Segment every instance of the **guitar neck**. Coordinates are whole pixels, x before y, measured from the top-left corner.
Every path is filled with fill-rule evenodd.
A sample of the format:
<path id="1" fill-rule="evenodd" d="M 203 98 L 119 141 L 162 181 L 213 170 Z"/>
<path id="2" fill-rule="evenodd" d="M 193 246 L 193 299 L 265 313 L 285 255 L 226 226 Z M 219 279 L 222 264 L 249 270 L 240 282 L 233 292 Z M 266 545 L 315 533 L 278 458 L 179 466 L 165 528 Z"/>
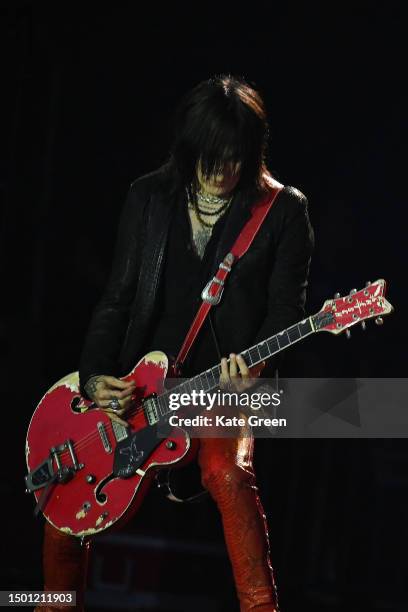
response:
<path id="1" fill-rule="evenodd" d="M 240 353 L 244 359 L 249 368 L 253 367 L 277 354 L 286 348 L 317 331 L 316 327 L 313 321 L 315 317 L 311 316 L 298 323 L 280 332 Z M 211 368 L 178 385 L 162 394 L 157 398 L 158 402 L 158 408 L 162 418 L 171 412 L 168 403 L 169 395 L 175 393 L 186 393 L 191 394 L 193 391 L 198 392 L 202 391 L 207 392 L 216 389 L 219 385 L 219 380 L 221 372 L 221 366 L 218 364 Z"/>

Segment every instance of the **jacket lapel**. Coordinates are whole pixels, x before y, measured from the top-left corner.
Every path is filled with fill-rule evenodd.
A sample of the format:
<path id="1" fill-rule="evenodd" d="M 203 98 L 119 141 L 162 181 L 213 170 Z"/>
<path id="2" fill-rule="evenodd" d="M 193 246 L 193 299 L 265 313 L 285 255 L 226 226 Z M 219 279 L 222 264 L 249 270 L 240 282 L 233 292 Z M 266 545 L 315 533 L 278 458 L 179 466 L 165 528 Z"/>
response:
<path id="1" fill-rule="evenodd" d="M 171 217 L 174 211 L 174 202 L 173 198 L 165 198 L 161 192 L 153 196 L 150 203 L 146 229 L 145 233 L 143 250 L 141 275 L 139 280 L 138 289 L 133 310 L 138 310 L 140 316 L 140 310 L 148 316 L 153 310 L 156 295 L 162 272 L 164 259 L 164 254 L 168 237 Z"/>

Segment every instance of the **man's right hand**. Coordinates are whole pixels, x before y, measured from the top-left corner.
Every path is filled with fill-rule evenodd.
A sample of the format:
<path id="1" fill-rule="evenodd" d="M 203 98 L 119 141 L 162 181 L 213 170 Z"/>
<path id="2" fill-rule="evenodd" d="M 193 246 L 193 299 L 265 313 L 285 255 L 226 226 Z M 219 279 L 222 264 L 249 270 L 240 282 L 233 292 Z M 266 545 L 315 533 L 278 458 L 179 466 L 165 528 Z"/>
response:
<path id="1" fill-rule="evenodd" d="M 135 388 L 135 381 L 129 381 L 127 382 L 112 376 L 104 375 L 97 375 L 90 378 L 85 384 L 84 388 L 87 394 L 97 406 L 105 411 L 111 419 L 128 427 L 128 423 L 120 418 L 124 414 L 125 414 L 131 403 L 131 396 Z M 110 406 L 110 401 L 115 398 L 118 399 L 121 407 L 120 410 L 113 411 Z"/>

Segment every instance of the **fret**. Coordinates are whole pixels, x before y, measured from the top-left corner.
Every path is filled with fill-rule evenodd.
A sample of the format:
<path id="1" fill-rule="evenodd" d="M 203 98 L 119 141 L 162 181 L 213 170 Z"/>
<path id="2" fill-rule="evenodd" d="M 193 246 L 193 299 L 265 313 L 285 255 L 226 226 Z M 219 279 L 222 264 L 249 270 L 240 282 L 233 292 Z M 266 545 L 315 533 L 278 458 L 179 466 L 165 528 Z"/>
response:
<path id="1" fill-rule="evenodd" d="M 200 391 L 201 390 L 201 386 L 200 375 L 195 375 L 191 380 L 192 390 Z"/>
<path id="2" fill-rule="evenodd" d="M 288 334 L 286 330 L 283 331 L 276 335 L 278 342 L 280 350 L 281 349 L 282 349 L 289 345 L 290 344 L 290 340 Z"/>
<path id="3" fill-rule="evenodd" d="M 210 388 L 217 386 L 217 382 L 215 378 L 213 368 L 210 368 L 207 373 L 207 377 L 209 381 L 210 384 Z"/>
<path id="4" fill-rule="evenodd" d="M 258 345 L 258 349 L 260 356 L 262 360 L 268 358 L 270 355 L 269 349 L 266 341 L 264 341 L 259 344 Z"/>
<path id="5" fill-rule="evenodd" d="M 162 416 L 166 415 L 164 401 L 165 403 L 164 395 L 160 396 L 159 395 L 157 399 L 158 401 L 158 406 L 161 416 Z"/>
<path id="6" fill-rule="evenodd" d="M 211 369 L 213 373 L 214 383 L 214 387 L 218 387 L 219 385 L 219 380 L 221 373 L 221 368 L 220 364 L 218 364 Z"/>
<path id="7" fill-rule="evenodd" d="M 184 381 L 180 387 L 181 388 L 183 393 L 186 393 L 191 394 L 191 392 L 194 388 L 193 384 L 191 379 L 188 379 Z M 177 387 L 177 392 L 179 392 L 179 387 Z"/>
<path id="8" fill-rule="evenodd" d="M 207 390 L 210 390 L 212 386 L 212 379 L 210 370 L 209 369 L 204 372 L 206 381 Z"/>
<path id="9" fill-rule="evenodd" d="M 259 343 L 240 353 L 249 368 L 279 352 L 283 349 L 307 336 L 315 331 L 310 317 Z M 162 417 L 166 415 L 170 412 L 169 405 L 169 393 L 187 393 L 191 395 L 193 391 L 199 392 L 202 390 L 206 392 L 218 387 L 221 370 L 221 366 L 219 363 L 211 368 L 189 379 L 158 396 L 158 410 Z"/>
<path id="10" fill-rule="evenodd" d="M 170 393 L 166 392 L 165 393 L 158 397 L 159 407 L 160 412 L 162 416 L 165 416 L 169 411 L 168 402 L 168 398 L 169 394 Z"/>
<path id="11" fill-rule="evenodd" d="M 291 327 L 287 330 L 289 338 L 291 343 L 295 342 L 300 339 L 301 335 L 298 325 L 297 324 Z"/>
<path id="12" fill-rule="evenodd" d="M 280 350 L 279 344 L 276 336 L 273 336 L 267 340 L 268 347 L 271 355 L 275 354 L 276 353 Z"/>
<path id="13" fill-rule="evenodd" d="M 249 351 L 250 349 L 243 351 L 240 353 L 243 358 L 244 359 L 246 364 L 250 367 L 250 362 L 249 364 L 251 357 L 250 359 Z"/>
<path id="14" fill-rule="evenodd" d="M 202 386 L 204 390 L 204 391 L 208 391 L 208 390 L 210 387 L 210 385 L 208 381 L 207 371 L 206 371 L 202 373 L 200 377 L 202 381 Z"/>
<path id="15" fill-rule="evenodd" d="M 172 393 L 176 391 L 178 393 L 189 393 L 187 386 L 188 385 L 188 381 L 184 381 L 178 385 L 174 388 L 170 389 Z"/>
<path id="16" fill-rule="evenodd" d="M 180 393 L 185 392 L 190 394 L 192 389 L 192 379 L 186 379 L 181 383 L 177 384 L 176 386 L 172 388 L 171 392 Z"/>
<path id="17" fill-rule="evenodd" d="M 258 354 L 257 356 L 258 351 L 255 352 L 256 348 L 257 347 L 252 347 L 248 350 L 249 362 L 247 363 L 248 367 L 251 367 L 257 362 L 258 358 Z"/>
<path id="18" fill-rule="evenodd" d="M 207 381 L 205 373 L 201 373 L 199 376 L 199 380 L 200 388 L 199 390 L 207 391 Z"/>
<path id="19" fill-rule="evenodd" d="M 313 332 L 313 328 L 309 317 L 303 321 L 299 323 L 298 324 L 298 325 L 300 332 L 302 338 L 309 334 Z"/>

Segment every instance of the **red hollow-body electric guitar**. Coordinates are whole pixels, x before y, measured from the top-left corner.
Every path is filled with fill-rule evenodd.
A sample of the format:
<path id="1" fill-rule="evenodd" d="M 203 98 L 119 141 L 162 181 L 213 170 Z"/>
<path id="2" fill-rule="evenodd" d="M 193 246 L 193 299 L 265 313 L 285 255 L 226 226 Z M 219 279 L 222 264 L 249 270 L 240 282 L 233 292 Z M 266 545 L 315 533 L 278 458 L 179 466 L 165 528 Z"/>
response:
<path id="1" fill-rule="evenodd" d="M 167 356 L 158 350 L 144 356 L 123 380 L 134 380 L 136 384 L 131 407 L 127 414 L 129 427 L 113 422 L 104 411 L 80 395 L 78 372 L 73 373 L 61 379 L 47 391 L 35 410 L 28 429 L 26 444 L 26 457 L 28 474 L 25 478 L 27 492 L 33 492 L 37 502 L 37 513 L 40 509 L 48 521 L 59 530 L 80 537 L 89 536 L 127 521 L 137 510 L 147 489 L 158 469 L 187 462 L 195 442 L 182 428 L 171 428 L 166 439 L 157 435 L 158 426 L 165 423 L 171 413 L 168 401 L 169 392 L 165 388 L 165 381 L 169 367 Z M 320 311 L 241 353 L 249 367 L 253 367 L 289 346 L 318 331 L 327 331 L 337 334 L 360 322 L 365 326 L 365 319 L 375 318 L 381 324 L 381 316 L 392 312 L 392 306 L 385 298 L 385 281 L 381 279 L 359 291 L 353 290 L 349 295 L 326 301 Z M 170 393 L 214 390 L 219 386 L 220 364 L 172 388 Z"/>

